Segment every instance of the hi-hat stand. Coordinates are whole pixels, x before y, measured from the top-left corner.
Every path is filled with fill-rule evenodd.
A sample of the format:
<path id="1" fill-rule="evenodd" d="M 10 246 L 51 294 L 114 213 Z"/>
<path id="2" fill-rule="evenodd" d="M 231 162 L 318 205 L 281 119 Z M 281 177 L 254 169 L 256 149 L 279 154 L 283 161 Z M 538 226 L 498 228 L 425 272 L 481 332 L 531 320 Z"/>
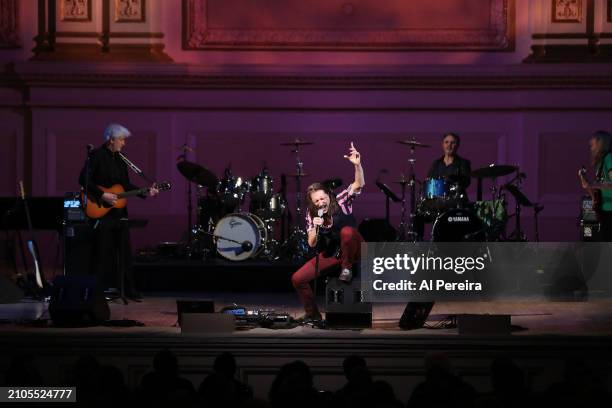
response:
<path id="1" fill-rule="evenodd" d="M 315 143 L 295 139 L 294 141 L 281 143 L 283 145 L 294 146 L 294 149 L 290 152 L 295 154 L 296 158 L 296 173 L 287 175 L 296 179 L 296 222 L 292 229 L 287 243 L 289 252 L 294 259 L 304 259 L 308 256 L 310 249 L 308 245 L 307 234 L 303 227 L 302 192 L 301 179 L 310 175 L 303 172 L 303 163 L 300 157 L 300 146 L 313 144 Z"/>

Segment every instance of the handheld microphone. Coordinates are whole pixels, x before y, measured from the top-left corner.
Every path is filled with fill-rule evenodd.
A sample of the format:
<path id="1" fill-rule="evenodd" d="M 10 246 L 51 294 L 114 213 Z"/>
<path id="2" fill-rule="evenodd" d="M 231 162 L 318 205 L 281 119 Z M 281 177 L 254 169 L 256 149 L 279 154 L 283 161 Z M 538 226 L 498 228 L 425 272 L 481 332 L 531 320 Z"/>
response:
<path id="1" fill-rule="evenodd" d="M 324 212 L 323 208 L 320 207 L 317 212 L 317 215 L 320 219 L 323 216 Z M 316 232 L 318 236 L 319 228 L 320 227 L 318 224 L 316 227 Z"/>

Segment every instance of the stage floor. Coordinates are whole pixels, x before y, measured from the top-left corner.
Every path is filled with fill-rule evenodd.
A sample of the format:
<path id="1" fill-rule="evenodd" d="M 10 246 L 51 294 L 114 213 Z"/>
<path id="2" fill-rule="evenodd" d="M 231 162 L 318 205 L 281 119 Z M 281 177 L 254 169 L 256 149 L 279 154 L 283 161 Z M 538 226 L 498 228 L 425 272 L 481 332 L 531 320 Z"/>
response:
<path id="1" fill-rule="evenodd" d="M 179 357 L 182 375 L 197 385 L 211 372 L 214 360 L 222 351 L 234 353 L 240 367 L 237 376 L 254 387 L 256 397 L 265 399 L 280 366 L 295 360 L 303 360 L 310 366 L 318 389 L 336 390 L 343 384 L 342 361 L 348 355 L 357 354 L 365 358 L 378 379 L 383 379 L 393 386 L 399 399 L 406 402 L 414 388 L 425 377 L 424 358 L 428 353 L 443 353 L 451 359 L 456 373 L 483 392 L 489 389 L 490 364 L 493 358 L 500 355 L 512 356 L 524 369 L 532 389 L 541 391 L 562 378 L 563 368 L 568 359 L 585 361 L 607 373 L 612 372 L 612 300 L 593 300 L 586 302 L 498 301 L 490 302 L 436 302 L 428 323 L 433 325 L 452 314 L 510 314 L 513 326 L 519 328 L 508 335 L 460 335 L 457 329 L 435 329 L 399 330 L 398 323 L 405 304 L 375 304 L 373 310 L 373 328 L 360 330 L 320 329 L 307 326 L 276 330 L 263 328 L 228 333 L 184 334 L 177 325 L 176 299 L 213 299 L 216 310 L 234 303 L 253 309 L 271 309 L 297 316 L 303 312 L 293 292 L 269 292 L 247 293 L 223 292 L 167 293 L 147 293 L 143 302 L 127 304 L 111 303 L 111 318 L 116 324 L 128 319 L 143 322 L 143 327 L 102 326 L 70 328 L 49 327 L 47 304 L 40 302 L 26 302 L 0 305 L 0 372 L 5 371 L 10 358 L 18 352 L 36 356 L 43 375 L 48 384 L 62 384 L 62 379 L 67 378 L 78 356 L 94 355 L 106 364 L 112 364 L 120 369 L 130 389 L 136 389 L 144 374 L 150 370 L 153 356 L 162 348 L 169 348 Z M 612 387 L 612 377 L 607 383 Z"/>
<path id="2" fill-rule="evenodd" d="M 212 293 L 200 292 L 196 293 L 146 293 L 142 303 L 132 302 L 125 306 L 118 301 L 110 302 L 111 320 L 116 322 L 126 319 L 142 322 L 143 326 L 135 327 L 119 327 L 57 328 L 43 321 L 49 318 L 46 302 L 22 301 L 21 303 L 0 305 L 0 332 L 16 334 L 33 331 L 40 333 L 61 333 L 77 335 L 99 334 L 103 332 L 109 334 L 145 336 L 157 335 L 166 336 L 180 335 L 181 331 L 177 324 L 176 299 L 213 299 L 217 311 L 223 307 L 235 304 L 251 309 L 275 310 L 296 317 L 303 313 L 295 295 L 291 293 L 240 293 L 222 292 Z M 515 300 L 509 301 L 455 302 L 436 302 L 429 318 L 429 325 L 433 326 L 450 315 L 465 314 L 511 314 L 511 323 L 518 330 L 513 330 L 512 336 L 612 336 L 612 300 L 594 300 L 582 302 L 565 302 Z M 352 335 L 365 336 L 458 336 L 458 329 L 438 329 L 424 328 L 406 331 L 399 329 L 398 322 L 405 305 L 399 303 L 373 304 L 373 328 L 360 330 L 344 330 L 314 329 L 310 326 L 276 330 L 262 328 L 234 331 L 233 336 L 267 335 L 276 337 L 302 335 L 309 336 L 348 336 Z M 319 305 L 324 304 L 324 298 L 319 298 Z M 40 319 L 39 324 L 34 321 Z"/>

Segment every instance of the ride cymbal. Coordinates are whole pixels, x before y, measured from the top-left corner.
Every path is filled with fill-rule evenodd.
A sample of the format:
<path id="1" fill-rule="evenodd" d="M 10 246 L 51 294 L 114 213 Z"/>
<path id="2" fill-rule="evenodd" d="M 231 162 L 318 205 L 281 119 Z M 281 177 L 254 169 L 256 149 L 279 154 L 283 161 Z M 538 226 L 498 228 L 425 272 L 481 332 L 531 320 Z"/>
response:
<path id="1" fill-rule="evenodd" d="M 477 178 L 495 178 L 505 176 L 514 172 L 517 170 L 517 166 L 509 165 L 497 165 L 493 164 L 486 167 L 479 168 L 471 172 L 471 176 Z"/>
<path id="2" fill-rule="evenodd" d="M 395 141 L 398 143 L 412 147 L 432 147 L 428 144 L 425 144 L 417 141 L 415 140 L 404 140 L 402 141 Z"/>
<path id="3" fill-rule="evenodd" d="M 280 145 L 293 146 L 307 145 L 311 145 L 315 143 L 313 142 L 312 142 L 301 140 L 298 138 L 297 138 L 290 142 L 281 142 Z"/>

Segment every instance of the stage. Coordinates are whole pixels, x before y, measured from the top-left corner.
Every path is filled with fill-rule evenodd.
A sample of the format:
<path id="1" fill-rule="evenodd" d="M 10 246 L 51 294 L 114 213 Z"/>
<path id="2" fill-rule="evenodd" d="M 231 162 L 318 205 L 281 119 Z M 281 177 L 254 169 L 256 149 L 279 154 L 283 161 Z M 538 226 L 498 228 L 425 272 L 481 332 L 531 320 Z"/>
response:
<path id="1" fill-rule="evenodd" d="M 578 360 L 595 364 L 604 373 L 612 368 L 612 300 L 596 300 L 581 302 L 490 301 L 486 302 L 443 302 L 435 304 L 428 321 L 430 327 L 452 314 L 510 314 L 513 327 L 512 334 L 501 336 L 477 336 L 459 335 L 457 329 L 433 329 L 399 330 L 398 323 L 405 304 L 375 304 L 373 310 L 373 328 L 360 330 L 334 330 L 300 326 L 290 329 L 274 329 L 258 328 L 222 334 L 182 334 L 177 324 L 176 299 L 209 299 L 214 301 L 216 310 L 234 303 L 253 309 L 271 309 L 297 316 L 302 312 L 295 296 L 292 292 L 267 292 L 243 293 L 217 292 L 146 293 L 143 302 L 125 304 L 110 302 L 112 326 L 62 328 L 50 327 L 45 302 L 26 302 L 0 305 L 2 369 L 8 364 L 8 357 L 19 351 L 35 355 L 44 376 L 51 383 L 59 383 L 66 378 L 77 356 L 92 354 L 107 364 L 115 364 L 124 374 L 129 387 L 136 387 L 143 375 L 150 370 L 153 355 L 162 348 L 167 347 L 177 354 L 183 375 L 197 386 L 211 369 L 214 358 L 222 351 L 231 351 L 237 358 L 240 377 L 254 387 L 256 394 L 264 399 L 277 370 L 282 364 L 299 359 L 310 364 L 317 388 L 335 390 L 344 383 L 341 364 L 346 355 L 357 354 L 365 357 L 376 378 L 384 379 L 392 384 L 401 400 L 407 400 L 414 386 L 425 377 L 423 359 L 428 353 L 443 352 L 450 357 L 455 371 L 479 390 L 489 389 L 489 366 L 493 358 L 502 355 L 510 356 L 524 369 L 530 386 L 535 390 L 542 390 L 561 378 L 565 361 Z M 137 321 L 145 325 L 136 327 L 120 327 L 124 319 Z"/>

